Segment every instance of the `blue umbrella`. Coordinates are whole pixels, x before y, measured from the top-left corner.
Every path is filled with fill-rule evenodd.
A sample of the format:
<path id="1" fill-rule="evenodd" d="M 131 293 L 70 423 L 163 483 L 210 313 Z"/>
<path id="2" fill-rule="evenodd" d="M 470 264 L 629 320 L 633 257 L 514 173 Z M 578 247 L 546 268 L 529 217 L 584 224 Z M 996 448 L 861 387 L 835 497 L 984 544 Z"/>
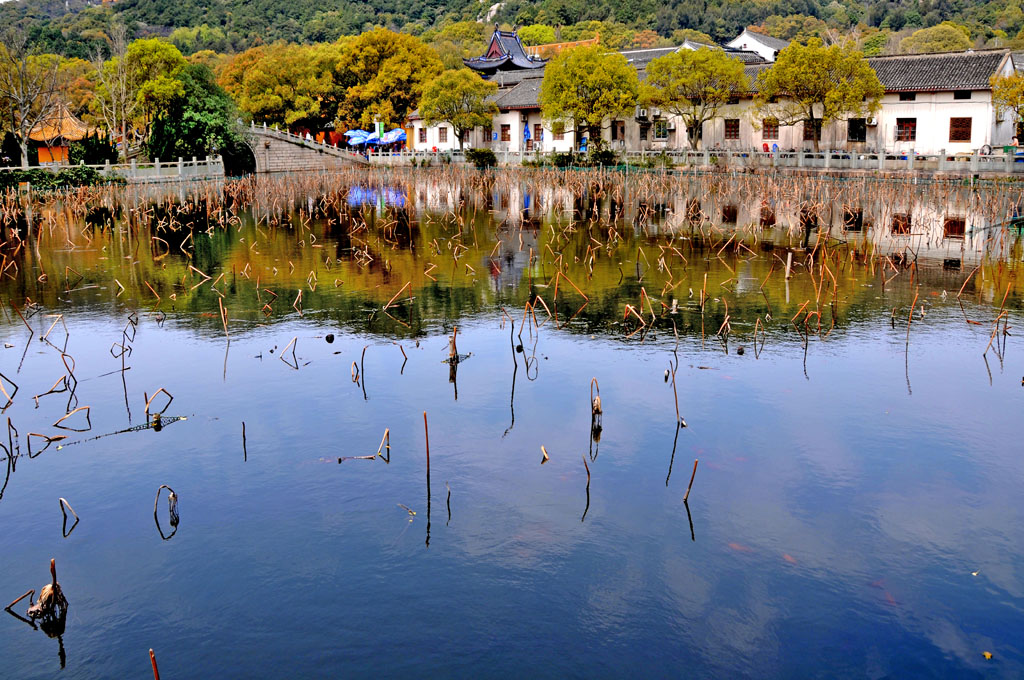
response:
<path id="1" fill-rule="evenodd" d="M 366 131 L 359 129 L 355 129 L 344 132 L 344 136 L 349 137 L 364 137 L 369 135 L 370 133 Z"/>
<path id="2" fill-rule="evenodd" d="M 400 128 L 396 128 L 385 133 L 381 138 L 382 143 L 388 144 L 406 140 L 407 138 L 405 131 Z"/>
<path id="3" fill-rule="evenodd" d="M 379 136 L 376 132 L 368 133 L 368 134 L 364 139 L 363 137 L 362 143 L 369 144 L 380 144 L 381 140 Z"/>

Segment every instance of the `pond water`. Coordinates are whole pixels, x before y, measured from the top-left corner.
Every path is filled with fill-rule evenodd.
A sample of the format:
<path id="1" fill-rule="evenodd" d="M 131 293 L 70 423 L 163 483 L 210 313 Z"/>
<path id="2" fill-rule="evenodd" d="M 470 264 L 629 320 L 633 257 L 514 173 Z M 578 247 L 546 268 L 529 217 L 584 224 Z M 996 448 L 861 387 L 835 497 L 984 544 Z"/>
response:
<path id="1" fill-rule="evenodd" d="M 1016 345 L 1024 301 L 1013 189 L 862 183 L 855 186 L 682 177 L 651 184 L 512 173 L 489 183 L 451 170 L 417 174 L 349 174 L 204 185 L 170 192 L 114 189 L 21 201 L 21 231 L 8 237 L 0 286 L 0 361 L 13 454 L 0 463 L 1 603 L 48 582 L 51 557 L 70 608 L 60 641 L 0 614 L 0 676 L 25 678 L 145 677 L 152 647 L 164 677 L 481 676 L 580 677 L 1010 677 L 1024 675 L 1024 458 L 1024 356 Z M 59 497 L 67 500 L 80 520 L 65 538 Z M 592 430 L 591 379 L 598 379 L 603 414 Z M 174 489 L 180 521 L 170 523 L 166 489 L 152 509 L 160 485 Z M 448 361 L 453 333 L 460 361 Z"/>

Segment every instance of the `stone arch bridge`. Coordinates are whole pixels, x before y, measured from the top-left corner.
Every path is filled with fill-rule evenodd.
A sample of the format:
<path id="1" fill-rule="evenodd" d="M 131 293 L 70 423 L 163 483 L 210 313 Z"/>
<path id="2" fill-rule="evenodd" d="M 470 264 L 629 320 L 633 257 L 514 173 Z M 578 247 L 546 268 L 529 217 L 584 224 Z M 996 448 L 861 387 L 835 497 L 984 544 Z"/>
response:
<path id="1" fill-rule="evenodd" d="M 312 140 L 287 132 L 253 124 L 246 130 L 246 139 L 254 155 L 257 173 L 339 169 L 356 165 L 368 165 L 366 159 L 350 151 Z"/>

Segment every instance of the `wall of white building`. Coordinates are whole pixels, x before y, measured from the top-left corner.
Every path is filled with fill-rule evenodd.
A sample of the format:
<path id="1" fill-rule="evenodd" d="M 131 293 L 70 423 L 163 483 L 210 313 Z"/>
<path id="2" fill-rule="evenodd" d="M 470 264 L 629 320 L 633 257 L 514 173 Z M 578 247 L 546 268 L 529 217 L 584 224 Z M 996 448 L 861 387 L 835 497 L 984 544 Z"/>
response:
<path id="1" fill-rule="evenodd" d="M 841 120 L 822 128 L 820 148 L 868 152 L 883 150 L 887 152 L 929 154 L 968 154 L 987 145 L 997 151 L 1015 137 L 1015 125 L 1008 115 L 997 119 L 990 90 L 974 90 L 965 98 L 957 98 L 952 91 L 915 93 L 912 98 L 894 93 L 883 96 L 878 114 L 867 119 L 865 141 L 850 141 L 848 121 Z M 804 139 L 803 123 L 780 127 L 774 137 L 755 116 L 752 98 L 744 98 L 737 104 L 721 108 L 719 116 L 704 125 L 702 147 L 711 149 L 758 150 L 776 145 L 782 150 L 812 150 L 814 141 Z M 488 147 L 498 152 L 520 152 L 531 150 L 566 152 L 576 148 L 577 143 L 573 130 L 566 130 L 559 141 L 550 126 L 544 123 L 538 110 L 500 112 L 492 121 L 492 139 L 486 139 L 483 127 L 471 131 L 466 147 Z M 602 129 L 601 135 L 610 149 L 657 152 L 690 148 L 687 132 L 680 118 L 651 110 L 646 121 L 631 116 L 610 121 Z M 414 120 L 411 148 L 443 151 L 460 147 L 453 131 L 447 124 L 423 128 L 423 120 Z M 951 119 L 970 119 L 970 141 L 951 141 Z M 900 119 L 916 121 L 914 140 L 897 140 Z M 730 132 L 738 128 L 738 136 L 726 139 L 727 126 Z M 530 129 L 530 141 L 524 139 L 524 128 Z M 420 142 L 422 129 L 426 129 L 426 142 Z M 536 137 L 539 124 L 542 137 Z M 658 126 L 659 119 L 667 124 Z"/>

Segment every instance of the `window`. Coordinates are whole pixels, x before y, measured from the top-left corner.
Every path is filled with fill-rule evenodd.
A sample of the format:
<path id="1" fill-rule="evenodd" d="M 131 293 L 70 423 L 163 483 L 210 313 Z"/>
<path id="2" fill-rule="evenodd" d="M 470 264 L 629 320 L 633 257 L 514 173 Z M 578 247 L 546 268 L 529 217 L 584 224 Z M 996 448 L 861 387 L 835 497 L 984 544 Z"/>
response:
<path id="1" fill-rule="evenodd" d="M 465 142 L 470 142 L 471 140 L 471 135 L 472 131 L 473 130 L 467 129 L 463 131 L 462 136 L 462 141 Z"/>
<path id="2" fill-rule="evenodd" d="M 856 209 L 848 206 L 844 208 L 844 227 L 847 232 L 861 232 L 863 229 L 864 222 L 862 209 Z"/>
<path id="3" fill-rule="evenodd" d="M 896 141 L 916 141 L 916 136 L 917 118 L 898 118 L 896 129 Z"/>
<path id="4" fill-rule="evenodd" d="M 912 92 L 900 92 L 899 95 L 899 101 L 903 102 L 916 101 L 916 93 Z"/>
<path id="5" fill-rule="evenodd" d="M 971 137 L 972 119 L 969 117 L 950 117 L 949 142 L 971 142 Z"/>
<path id="6" fill-rule="evenodd" d="M 489 126 L 484 127 L 483 131 L 484 143 L 488 143 L 492 141 L 493 133 L 491 126 L 487 125 Z"/>
<path id="7" fill-rule="evenodd" d="M 738 105 L 739 103 L 739 97 L 737 96 L 730 96 L 730 97 L 727 101 L 727 105 Z"/>
<path id="8" fill-rule="evenodd" d="M 699 224 L 702 220 L 703 216 L 699 200 L 694 197 L 687 202 L 687 217 L 690 224 L 695 225 Z"/>
<path id="9" fill-rule="evenodd" d="M 848 132 L 847 136 L 848 142 L 866 142 L 867 136 L 867 132 L 866 119 L 862 118 L 852 118 L 848 120 Z"/>
<path id="10" fill-rule="evenodd" d="M 659 120 L 654 122 L 654 140 L 667 140 L 669 135 L 668 122 L 664 120 Z"/>
<path id="11" fill-rule="evenodd" d="M 439 139 L 439 143 L 446 143 L 448 139 L 448 127 L 439 127 L 438 130 Z"/>
<path id="12" fill-rule="evenodd" d="M 773 119 L 764 119 L 762 122 L 762 139 L 767 140 L 779 140 L 779 125 L 777 120 Z"/>
<path id="13" fill-rule="evenodd" d="M 649 136 L 649 125 L 639 125 L 639 137 L 640 141 L 647 141 Z"/>
<path id="14" fill-rule="evenodd" d="M 739 119 L 725 119 L 724 138 L 726 140 L 740 140 L 740 130 Z"/>
<path id="15" fill-rule="evenodd" d="M 510 124 L 501 124 L 500 131 L 500 141 L 507 142 L 511 141 Z"/>
<path id="16" fill-rule="evenodd" d="M 620 139 L 620 121 L 612 121 L 611 126 L 611 140 L 614 141 Z"/>
<path id="17" fill-rule="evenodd" d="M 819 120 L 812 121 L 804 121 L 803 126 L 803 141 L 813 141 L 816 139 L 820 140 L 821 132 L 821 121 Z"/>
<path id="18" fill-rule="evenodd" d="M 427 143 L 427 130 L 425 127 L 421 127 L 418 132 L 418 139 L 419 143 Z"/>
<path id="19" fill-rule="evenodd" d="M 725 205 L 722 210 L 722 224 L 736 224 L 738 220 L 738 209 L 736 205 Z"/>
<path id="20" fill-rule="evenodd" d="M 534 126 L 534 139 L 538 142 L 542 141 L 544 137 L 542 124 L 536 123 Z"/>
<path id="21" fill-rule="evenodd" d="M 953 96 L 954 100 L 970 100 L 972 95 L 971 90 L 958 90 L 953 92 Z"/>
<path id="22" fill-rule="evenodd" d="M 963 239 L 965 236 L 966 218 L 957 216 L 959 217 L 946 217 L 944 221 L 943 232 L 945 238 L 958 239 Z"/>
<path id="23" fill-rule="evenodd" d="M 564 135 L 565 131 L 564 124 L 560 123 L 555 123 L 553 129 L 553 139 L 559 141 L 564 140 Z"/>
<path id="24" fill-rule="evenodd" d="M 892 234 L 910 234 L 911 230 L 911 217 L 909 213 L 898 213 L 893 215 L 892 226 Z"/>
<path id="25" fill-rule="evenodd" d="M 799 220 L 801 228 L 805 231 L 810 231 L 818 228 L 818 217 L 816 212 L 813 208 L 805 207 L 800 210 Z"/>

